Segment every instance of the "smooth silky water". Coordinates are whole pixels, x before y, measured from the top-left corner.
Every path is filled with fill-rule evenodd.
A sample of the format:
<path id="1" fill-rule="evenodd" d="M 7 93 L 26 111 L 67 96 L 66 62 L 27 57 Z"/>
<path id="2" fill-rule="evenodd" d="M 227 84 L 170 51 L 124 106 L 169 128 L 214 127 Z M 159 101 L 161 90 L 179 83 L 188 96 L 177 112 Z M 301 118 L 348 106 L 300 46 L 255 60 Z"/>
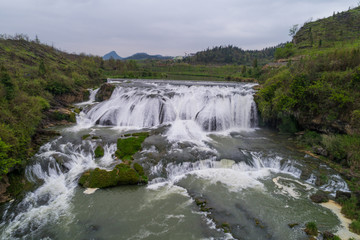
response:
<path id="1" fill-rule="evenodd" d="M 329 210 L 310 201 L 309 196 L 319 189 L 329 191 L 334 195 L 337 190 L 348 191 L 346 183 L 334 172 L 316 159 L 295 150 L 287 136 L 280 135 L 268 129 L 258 128 L 256 106 L 253 100 L 254 84 L 174 81 L 124 80 L 108 80 L 117 86 L 109 100 L 99 103 L 93 102 L 97 90 L 92 91 L 90 101 L 78 104 L 85 109 L 78 115 L 76 126 L 58 128 L 62 135 L 44 145 L 32 160 L 26 171 L 27 178 L 38 186 L 20 201 L 13 201 L 2 206 L 1 239 L 201 239 L 308 239 L 302 229 L 307 221 L 316 221 L 320 230 L 336 231 L 339 226 L 339 219 Z M 149 184 L 141 186 L 125 186 L 98 190 L 91 194 L 85 194 L 83 189 L 76 183 L 85 170 L 98 167 L 110 170 L 118 162 L 114 160 L 113 154 L 116 150 L 116 139 L 125 134 L 139 131 L 151 131 L 151 136 L 144 141 L 142 151 L 134 155 L 135 161 L 141 163 L 149 176 Z M 320 170 L 329 174 L 328 182 L 321 186 L 315 186 L 316 174 Z M 103 145 L 106 153 L 101 159 L 95 159 L 93 152 L 97 145 Z M 210 212 L 201 211 L 194 201 L 199 198 L 205 200 Z M 225 233 L 220 226 L 230 227 L 232 233 Z M 300 223 L 291 229 L 289 223 Z M 82 139 L 85 134 L 90 134 L 90 138 Z"/>

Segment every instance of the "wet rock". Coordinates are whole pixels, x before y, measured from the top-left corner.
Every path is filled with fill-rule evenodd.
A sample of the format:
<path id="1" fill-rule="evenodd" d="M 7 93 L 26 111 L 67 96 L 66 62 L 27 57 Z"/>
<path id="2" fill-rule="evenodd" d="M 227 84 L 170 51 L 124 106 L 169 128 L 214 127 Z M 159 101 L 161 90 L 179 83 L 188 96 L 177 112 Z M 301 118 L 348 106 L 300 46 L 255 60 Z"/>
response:
<path id="1" fill-rule="evenodd" d="M 287 225 L 291 228 L 293 228 L 299 225 L 299 223 L 291 223 Z"/>
<path id="2" fill-rule="evenodd" d="M 318 191 L 318 192 L 310 196 L 310 199 L 315 203 L 321 203 L 328 202 L 329 200 L 329 198 L 327 194 L 321 191 Z"/>
<path id="3" fill-rule="evenodd" d="M 322 156 L 326 156 L 324 157 L 328 156 L 328 152 L 326 151 L 327 150 L 319 146 L 313 146 L 312 149 L 314 153 Z"/>
<path id="4" fill-rule="evenodd" d="M 334 239 L 335 235 L 330 232 L 326 231 L 322 234 L 324 240 L 330 240 Z"/>
<path id="5" fill-rule="evenodd" d="M 100 226 L 96 225 L 90 225 L 89 228 L 90 231 L 98 231 L 100 228 Z"/>
<path id="6" fill-rule="evenodd" d="M 0 203 L 6 202 L 10 200 L 11 199 L 10 195 L 6 193 L 7 187 L 10 186 L 9 181 L 7 176 L 5 176 L 7 175 L 3 176 L 0 182 Z"/>
<path id="7" fill-rule="evenodd" d="M 107 83 L 104 83 L 100 88 L 95 97 L 95 100 L 99 102 L 104 101 L 110 99 L 111 96 L 115 88 L 115 86 L 111 84 Z"/>
<path id="8" fill-rule="evenodd" d="M 349 192 L 337 191 L 336 193 L 335 200 L 338 202 L 345 201 L 351 198 L 351 193 Z"/>

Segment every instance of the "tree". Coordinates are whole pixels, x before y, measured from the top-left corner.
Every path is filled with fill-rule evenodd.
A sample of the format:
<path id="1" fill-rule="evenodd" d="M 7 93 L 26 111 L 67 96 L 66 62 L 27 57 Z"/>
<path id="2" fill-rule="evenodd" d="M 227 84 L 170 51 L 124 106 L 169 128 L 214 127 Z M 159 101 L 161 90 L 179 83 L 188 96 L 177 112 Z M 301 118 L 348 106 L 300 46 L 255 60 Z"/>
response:
<path id="1" fill-rule="evenodd" d="M 252 64 L 253 68 L 257 68 L 258 66 L 258 61 L 256 57 L 255 59 L 254 59 Z"/>
<path id="2" fill-rule="evenodd" d="M 37 35 L 36 35 L 35 39 L 35 43 L 40 44 L 40 41 Z"/>
<path id="3" fill-rule="evenodd" d="M 38 73 L 40 77 L 44 77 L 47 71 L 43 60 L 41 60 L 38 71 Z"/>
<path id="4" fill-rule="evenodd" d="M 11 147 L 4 142 L 3 142 L 0 137 L 0 180 L 4 174 L 5 175 L 6 175 L 11 167 L 15 166 L 15 164 L 19 163 L 19 162 L 11 158 L 9 158 L 7 154 L 9 149 Z"/>
<path id="5" fill-rule="evenodd" d="M 15 86 L 8 73 L 5 67 L 3 65 L 1 68 L 0 78 L 1 82 L 4 86 L 6 91 L 6 96 L 5 96 L 7 100 L 12 100 L 15 96 Z"/>
<path id="6" fill-rule="evenodd" d="M 298 26 L 300 25 L 296 24 L 292 26 L 289 30 L 289 36 L 294 37 L 296 34 L 298 30 Z"/>

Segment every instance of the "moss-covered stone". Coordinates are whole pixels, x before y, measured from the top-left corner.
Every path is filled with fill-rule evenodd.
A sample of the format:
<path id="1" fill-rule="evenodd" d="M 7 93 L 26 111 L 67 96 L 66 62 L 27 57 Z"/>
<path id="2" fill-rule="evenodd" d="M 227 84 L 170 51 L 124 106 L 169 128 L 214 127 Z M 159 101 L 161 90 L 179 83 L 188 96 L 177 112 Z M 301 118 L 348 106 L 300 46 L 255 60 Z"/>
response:
<path id="1" fill-rule="evenodd" d="M 290 223 L 287 225 L 291 228 L 293 228 L 299 225 L 298 223 Z"/>
<path id="2" fill-rule="evenodd" d="M 75 113 L 79 114 L 82 110 L 82 108 L 75 108 L 74 111 Z"/>
<path id="3" fill-rule="evenodd" d="M 229 233 L 230 231 L 230 225 L 229 224 L 225 222 L 226 223 L 222 223 L 221 226 L 222 230 L 223 229 L 225 233 Z"/>
<path id="4" fill-rule="evenodd" d="M 313 236 L 317 236 L 318 234 L 318 230 L 317 226 L 315 222 L 308 222 L 307 224 L 306 222 L 305 228 L 304 232 L 305 231 L 307 235 Z"/>
<path id="5" fill-rule="evenodd" d="M 94 152 L 95 156 L 95 158 L 99 158 L 104 156 L 104 150 L 102 146 L 97 146 Z"/>
<path id="6" fill-rule="evenodd" d="M 141 149 L 141 145 L 146 138 L 147 136 L 148 138 L 149 133 L 145 132 L 141 133 L 136 133 L 132 134 L 132 137 L 122 138 L 118 139 L 117 144 L 117 150 L 114 154 L 120 159 L 128 159 L 132 157 L 132 155 L 133 155 Z"/>
<path id="7" fill-rule="evenodd" d="M 107 100 L 111 97 L 113 90 L 114 92 L 115 86 L 113 85 L 108 83 L 104 83 L 100 88 L 95 97 L 95 100 L 99 102 Z"/>
<path id="8" fill-rule="evenodd" d="M 144 175 L 144 171 L 142 166 L 138 163 L 134 163 L 133 168 L 137 171 L 139 175 Z"/>
<path id="9" fill-rule="evenodd" d="M 118 164 L 112 171 L 109 171 L 102 169 L 97 168 L 92 170 L 89 170 L 83 173 L 79 180 L 79 184 L 84 187 L 91 188 L 104 188 L 117 186 L 122 185 L 134 185 L 144 183 L 142 184 L 147 184 L 147 176 L 139 174 L 136 170 L 132 168 L 129 165 L 122 163 Z"/>
<path id="10" fill-rule="evenodd" d="M 82 136 L 82 140 L 84 140 L 91 136 L 90 134 L 87 134 Z"/>

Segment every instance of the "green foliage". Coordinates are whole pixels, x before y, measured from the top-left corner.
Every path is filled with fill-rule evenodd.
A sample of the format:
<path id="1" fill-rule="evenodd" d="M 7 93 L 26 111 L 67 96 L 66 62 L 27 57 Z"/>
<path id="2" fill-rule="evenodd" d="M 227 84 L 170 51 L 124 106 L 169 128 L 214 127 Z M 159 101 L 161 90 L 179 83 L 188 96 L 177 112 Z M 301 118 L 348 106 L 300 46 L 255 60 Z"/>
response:
<path id="1" fill-rule="evenodd" d="M 350 227 L 351 231 L 356 232 L 354 233 L 360 234 L 360 221 L 357 220 L 353 221 L 350 225 Z"/>
<path id="2" fill-rule="evenodd" d="M 358 39 L 359 29 L 353 26 L 360 26 L 360 8 L 358 7 L 347 11 L 338 13 L 333 16 L 312 22 L 308 22 L 303 25 L 296 33 L 293 39 L 297 46 L 303 48 L 309 48 L 313 46 L 312 42 L 313 43 L 318 43 L 318 46 L 313 47 L 332 47 L 335 43 Z"/>
<path id="3" fill-rule="evenodd" d="M 305 227 L 306 227 L 304 231 L 309 235 L 313 236 L 317 236 L 318 234 L 318 230 L 317 226 L 315 222 L 310 222 L 306 223 Z"/>
<path id="4" fill-rule="evenodd" d="M 10 147 L 4 142 L 3 142 L 0 137 L 0 180 L 3 175 L 6 175 L 11 167 L 15 166 L 15 164 L 20 163 L 16 160 L 11 158 L 9 158 L 8 154 Z"/>
<path id="5" fill-rule="evenodd" d="M 134 163 L 133 168 L 137 171 L 139 175 L 144 175 L 144 171 L 142 166 L 138 163 Z"/>
<path id="6" fill-rule="evenodd" d="M 294 46 L 292 43 L 286 43 L 285 46 L 277 48 L 276 49 L 274 56 L 275 56 L 275 59 L 283 59 L 288 58 L 294 55 L 295 51 Z"/>
<path id="7" fill-rule="evenodd" d="M 273 59 L 276 47 L 266 48 L 262 50 L 243 50 L 240 48 L 230 45 L 228 46 L 221 46 L 210 49 L 209 48 L 203 51 L 198 52 L 193 56 L 186 57 L 183 61 L 188 63 L 197 64 L 238 64 L 251 66 L 252 64 L 255 69 L 258 64 L 263 65 L 269 62 Z"/>
<path id="8" fill-rule="evenodd" d="M 3 84 L 6 93 L 5 97 L 8 101 L 13 99 L 15 96 L 15 85 L 12 80 L 6 69 L 2 66 L 1 69 L 0 78 L 1 84 Z"/>
<path id="9" fill-rule="evenodd" d="M 104 150 L 102 146 L 97 146 L 94 152 L 95 158 L 99 158 L 104 156 Z"/>
<path id="10" fill-rule="evenodd" d="M 360 168 L 360 136 L 340 135 L 323 135 L 321 143 L 328 152 L 331 159 L 337 162 L 342 163 L 346 166 L 359 170 Z"/>
<path id="11" fill-rule="evenodd" d="M 38 74 L 40 77 L 45 77 L 45 75 L 47 72 L 45 65 L 43 60 L 41 60 L 39 65 Z"/>
<path id="12" fill-rule="evenodd" d="M 25 165 L 27 160 L 36 150 L 36 141 L 31 141 L 44 116 L 43 112 L 49 110 L 52 104 L 57 104 L 55 95 L 64 94 L 76 94 L 86 88 L 102 82 L 99 70 L 101 58 L 99 57 L 79 56 L 65 53 L 46 45 L 42 44 L 38 41 L 33 42 L 27 37 L 20 35 L 6 39 L 0 36 L 0 48 L 1 52 L 0 57 L 0 129 L 1 149 L 0 176 L 11 170 Z M 69 114 L 65 116 L 55 113 L 55 118 L 65 118 L 69 121 L 75 121 L 75 113 Z M 84 65 L 91 62 L 93 65 Z M 82 61 L 88 58 L 88 62 Z"/>
<path id="13" fill-rule="evenodd" d="M 294 133 L 298 131 L 297 123 L 295 119 L 291 116 L 287 115 L 283 115 L 280 117 L 280 121 L 282 121 L 278 124 L 278 128 L 280 132 L 285 133 Z"/>
<path id="14" fill-rule="evenodd" d="M 322 136 L 318 133 L 314 131 L 307 130 L 302 137 L 301 140 L 302 143 L 309 146 L 315 146 L 320 144 L 322 140 Z"/>
<path id="15" fill-rule="evenodd" d="M 52 118 L 55 120 L 60 121 L 65 120 L 71 122 L 76 122 L 76 117 L 75 113 L 72 112 L 68 113 L 63 112 L 59 111 L 56 111 L 52 112 Z"/>
<path id="16" fill-rule="evenodd" d="M 360 210 L 358 206 L 357 205 L 357 200 L 353 195 L 350 199 L 346 200 L 345 200 L 339 203 L 343 206 L 342 207 L 341 211 L 347 218 L 352 219 L 359 219 L 360 215 Z"/>

